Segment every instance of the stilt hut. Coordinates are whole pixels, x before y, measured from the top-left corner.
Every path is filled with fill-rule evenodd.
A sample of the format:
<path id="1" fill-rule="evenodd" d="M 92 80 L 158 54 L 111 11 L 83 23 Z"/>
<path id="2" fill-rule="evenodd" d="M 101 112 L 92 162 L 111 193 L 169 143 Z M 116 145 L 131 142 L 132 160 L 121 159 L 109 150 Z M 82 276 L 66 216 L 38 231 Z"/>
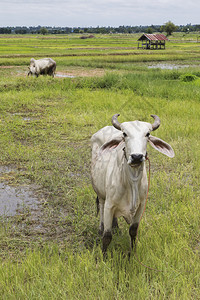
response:
<path id="1" fill-rule="evenodd" d="M 146 49 L 165 49 L 165 42 L 168 41 L 167 37 L 163 34 L 143 34 L 138 40 L 138 50 L 139 48 Z M 140 46 L 140 42 L 142 43 Z"/>

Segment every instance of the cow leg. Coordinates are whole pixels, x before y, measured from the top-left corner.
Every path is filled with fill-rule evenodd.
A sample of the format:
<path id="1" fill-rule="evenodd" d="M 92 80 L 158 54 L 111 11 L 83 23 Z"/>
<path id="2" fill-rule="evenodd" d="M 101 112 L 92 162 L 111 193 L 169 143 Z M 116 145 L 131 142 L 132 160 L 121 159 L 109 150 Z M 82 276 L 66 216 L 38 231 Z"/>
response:
<path id="1" fill-rule="evenodd" d="M 138 227 L 140 220 L 141 216 L 143 212 L 145 201 L 143 201 L 138 208 L 138 209 L 134 217 L 133 222 L 129 229 L 129 233 L 131 238 L 131 249 L 133 249 L 133 242 L 135 243 L 136 238 L 137 234 Z"/>
<path id="2" fill-rule="evenodd" d="M 112 232 L 111 234 L 113 220 L 113 216 L 114 214 L 113 209 L 106 207 L 105 206 L 104 213 L 104 225 L 103 242 L 103 247 L 102 249 L 104 256 L 110 243 L 112 239 Z"/>
<path id="3" fill-rule="evenodd" d="M 133 251 L 133 241 L 135 244 L 136 237 L 137 235 L 138 223 L 134 223 L 130 226 L 129 230 L 129 234 L 131 238 L 131 248 Z"/>
<path id="4" fill-rule="evenodd" d="M 102 235 L 103 235 L 104 229 L 104 202 L 106 202 L 102 199 L 99 199 L 97 196 L 98 200 L 97 199 L 98 203 L 97 205 L 99 206 L 100 214 L 100 219 L 99 230 L 99 234 Z"/>
<path id="5" fill-rule="evenodd" d="M 96 200 L 96 207 L 97 211 L 96 216 L 98 216 L 99 212 L 99 199 L 97 195 Z"/>

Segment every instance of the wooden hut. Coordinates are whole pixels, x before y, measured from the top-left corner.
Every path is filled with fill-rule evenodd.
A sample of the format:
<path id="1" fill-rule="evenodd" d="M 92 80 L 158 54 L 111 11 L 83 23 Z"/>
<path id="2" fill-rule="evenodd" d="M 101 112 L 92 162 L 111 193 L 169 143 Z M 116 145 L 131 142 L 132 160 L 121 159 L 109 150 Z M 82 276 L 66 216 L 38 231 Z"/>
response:
<path id="1" fill-rule="evenodd" d="M 165 35 L 161 34 L 143 34 L 138 40 L 138 50 L 139 48 L 146 49 L 165 49 L 165 42 L 168 41 L 167 37 Z M 142 43 L 140 46 L 140 42 Z"/>

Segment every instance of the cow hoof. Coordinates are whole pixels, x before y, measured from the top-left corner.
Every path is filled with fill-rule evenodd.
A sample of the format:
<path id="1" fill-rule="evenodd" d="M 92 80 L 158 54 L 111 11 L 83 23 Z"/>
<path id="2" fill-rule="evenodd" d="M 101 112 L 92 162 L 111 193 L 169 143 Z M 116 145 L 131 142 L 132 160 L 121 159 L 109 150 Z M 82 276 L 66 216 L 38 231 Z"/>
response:
<path id="1" fill-rule="evenodd" d="M 108 231 L 104 233 L 103 236 L 103 249 L 102 249 L 104 256 L 105 254 L 107 249 L 112 239 L 112 235 L 110 231 Z"/>

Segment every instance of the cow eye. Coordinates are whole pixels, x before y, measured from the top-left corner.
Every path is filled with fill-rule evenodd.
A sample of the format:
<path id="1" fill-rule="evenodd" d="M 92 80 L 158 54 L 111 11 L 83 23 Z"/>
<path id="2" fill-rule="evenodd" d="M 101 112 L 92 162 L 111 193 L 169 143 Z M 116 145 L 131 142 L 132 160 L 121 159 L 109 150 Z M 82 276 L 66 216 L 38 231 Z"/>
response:
<path id="1" fill-rule="evenodd" d="M 150 135 L 149 131 L 146 135 L 146 137 L 149 137 Z"/>
<path id="2" fill-rule="evenodd" d="M 127 135 L 124 131 L 123 133 L 123 136 L 126 137 L 127 137 Z"/>

